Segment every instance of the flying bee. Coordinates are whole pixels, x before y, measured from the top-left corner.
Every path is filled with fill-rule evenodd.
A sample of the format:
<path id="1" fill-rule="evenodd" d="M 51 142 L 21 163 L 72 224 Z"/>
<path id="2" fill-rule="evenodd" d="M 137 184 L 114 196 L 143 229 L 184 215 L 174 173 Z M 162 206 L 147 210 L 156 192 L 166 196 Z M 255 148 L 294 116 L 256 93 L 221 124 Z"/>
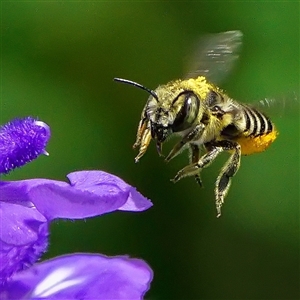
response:
<path id="1" fill-rule="evenodd" d="M 230 156 L 217 178 L 215 186 L 215 197 L 217 217 L 221 216 L 221 208 L 230 187 L 231 179 L 236 173 L 240 167 L 241 155 L 247 155 L 264 151 L 276 138 L 278 133 L 270 119 L 265 114 L 250 106 L 233 100 L 218 87 L 210 82 L 214 77 L 217 81 L 230 70 L 238 56 L 242 35 L 241 31 L 230 31 L 204 37 L 193 64 L 195 71 L 188 74 L 187 79 L 180 79 L 158 86 L 154 91 L 138 83 L 125 79 L 117 78 L 113 80 L 132 85 L 147 91 L 150 95 L 142 112 L 137 132 L 137 136 L 133 148 L 139 147 L 139 152 L 135 159 L 136 163 L 145 153 L 151 140 L 155 141 L 158 154 L 162 155 L 162 145 L 167 138 L 175 134 L 179 135 L 181 139 L 164 159 L 168 162 L 186 148 L 190 148 L 190 164 L 179 171 L 172 181 L 176 182 L 185 177 L 194 176 L 198 184 L 202 185 L 200 173 L 203 168 L 207 167 L 224 151 L 229 152 Z"/>

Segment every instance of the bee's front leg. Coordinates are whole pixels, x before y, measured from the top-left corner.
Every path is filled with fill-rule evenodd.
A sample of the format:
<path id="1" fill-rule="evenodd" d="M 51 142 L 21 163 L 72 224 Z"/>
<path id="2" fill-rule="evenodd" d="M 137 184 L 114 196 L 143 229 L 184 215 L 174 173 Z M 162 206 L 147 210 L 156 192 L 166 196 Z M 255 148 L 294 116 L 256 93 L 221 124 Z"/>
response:
<path id="1" fill-rule="evenodd" d="M 198 139 L 202 134 L 204 130 L 205 126 L 204 124 L 200 123 L 191 131 L 183 137 L 181 141 L 176 144 L 170 152 L 165 159 L 166 162 L 168 162 L 176 156 L 177 156 L 187 143 L 195 139 Z"/>
<path id="2" fill-rule="evenodd" d="M 139 152 L 137 156 L 136 155 L 135 160 L 136 164 L 139 160 L 145 153 L 150 143 L 151 139 L 151 132 L 150 128 L 149 121 L 145 119 L 142 119 L 140 122 L 137 134 L 137 136 L 135 144 L 134 143 L 133 148 L 135 148 L 139 146 Z"/>

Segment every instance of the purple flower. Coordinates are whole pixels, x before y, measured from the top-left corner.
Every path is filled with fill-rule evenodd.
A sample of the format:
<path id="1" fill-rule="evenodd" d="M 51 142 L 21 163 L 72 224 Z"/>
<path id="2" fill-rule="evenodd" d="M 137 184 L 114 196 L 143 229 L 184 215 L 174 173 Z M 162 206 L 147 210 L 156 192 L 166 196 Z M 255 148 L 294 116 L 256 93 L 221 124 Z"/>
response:
<path id="1" fill-rule="evenodd" d="M 20 167 L 36 158 L 41 154 L 49 155 L 45 150 L 46 145 L 51 135 L 49 126 L 43 122 L 36 120 L 31 117 L 21 119 L 16 119 L 9 122 L 0 128 L 0 173 L 7 173 L 15 168 Z"/>
<path id="2" fill-rule="evenodd" d="M 75 254 L 58 257 L 36 265 L 25 271 L 17 273 L 14 277 L 12 281 L 7 284 L 5 294 L 0 292 L 0 300 L 1 299 L 87 299 L 101 299 L 105 300 L 110 299 L 141 299 L 144 294 L 148 290 L 152 275 L 151 269 L 143 261 L 136 259 L 130 259 L 126 257 L 117 257 L 111 258 L 100 255 L 86 254 Z M 5 298 L 1 298 L 2 294 Z"/>
<path id="3" fill-rule="evenodd" d="M 81 171 L 68 174 L 69 183 L 46 179 L 31 179 L 19 181 L 0 181 L 0 218 L 1 222 L 0 239 L 0 299 L 128 299 L 141 299 L 149 288 L 152 277 L 152 271 L 148 265 L 141 260 L 124 257 L 108 257 L 98 254 L 72 254 L 59 257 L 40 263 L 35 263 L 46 250 L 48 245 L 49 225 L 52 220 L 60 218 L 69 219 L 81 219 L 100 215 L 117 210 L 134 211 L 142 211 L 151 207 L 152 203 L 132 187 L 116 176 L 100 171 Z M 22 132 L 26 135 L 21 139 L 18 135 L 18 140 L 34 142 L 27 135 L 35 136 L 30 130 Z M 25 142 L 25 148 L 23 157 L 33 157 L 28 154 Z M 14 157 L 22 157 L 22 150 L 18 148 L 19 154 Z M 41 126 L 47 130 L 49 140 L 50 134 L 48 126 Z M 10 160 L 10 165 L 16 166 L 11 155 Z M 40 153 L 45 152 L 45 144 L 40 148 Z M 9 161 L 1 156 L 1 162 Z M 7 155 L 11 154 L 12 152 L 6 151 Z M 5 172 L 10 169 L 5 167 Z"/>

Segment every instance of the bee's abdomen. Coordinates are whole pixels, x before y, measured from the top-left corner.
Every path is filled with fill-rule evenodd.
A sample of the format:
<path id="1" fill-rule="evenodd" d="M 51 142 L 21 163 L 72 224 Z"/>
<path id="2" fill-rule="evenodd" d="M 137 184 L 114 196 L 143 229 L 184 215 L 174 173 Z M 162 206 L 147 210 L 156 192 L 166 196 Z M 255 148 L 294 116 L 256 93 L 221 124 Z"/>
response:
<path id="1" fill-rule="evenodd" d="M 262 113 L 250 107 L 243 105 L 244 121 L 244 131 L 234 139 L 241 145 L 242 154 L 246 155 L 260 152 L 264 151 L 276 138 L 278 133 L 270 119 Z"/>
<path id="2" fill-rule="evenodd" d="M 262 135 L 268 134 L 274 130 L 274 127 L 272 123 L 268 117 L 267 117 L 262 113 L 252 108 L 243 105 L 243 109 L 245 120 L 245 127 L 244 131 L 245 135 L 255 137 Z"/>

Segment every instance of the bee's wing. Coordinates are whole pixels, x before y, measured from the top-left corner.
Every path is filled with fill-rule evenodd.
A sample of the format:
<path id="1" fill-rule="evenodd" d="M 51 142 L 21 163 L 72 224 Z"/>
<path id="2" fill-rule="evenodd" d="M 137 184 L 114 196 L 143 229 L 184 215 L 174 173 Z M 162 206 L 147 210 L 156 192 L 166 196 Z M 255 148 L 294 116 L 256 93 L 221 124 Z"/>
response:
<path id="1" fill-rule="evenodd" d="M 295 116 L 295 115 L 299 116 L 300 108 L 300 101 L 299 94 L 295 92 L 287 92 L 284 96 L 273 98 L 266 98 L 257 102 L 251 103 L 250 105 L 255 108 L 267 114 L 267 115 L 283 117 L 284 116 Z"/>
<path id="2" fill-rule="evenodd" d="M 242 31 L 230 31 L 206 35 L 200 39 L 196 46 L 190 61 L 187 65 L 187 73 L 186 78 L 194 78 L 198 76 L 204 76 L 211 82 L 218 84 L 225 78 L 227 74 L 232 68 L 239 55 L 239 51 L 242 43 Z"/>

